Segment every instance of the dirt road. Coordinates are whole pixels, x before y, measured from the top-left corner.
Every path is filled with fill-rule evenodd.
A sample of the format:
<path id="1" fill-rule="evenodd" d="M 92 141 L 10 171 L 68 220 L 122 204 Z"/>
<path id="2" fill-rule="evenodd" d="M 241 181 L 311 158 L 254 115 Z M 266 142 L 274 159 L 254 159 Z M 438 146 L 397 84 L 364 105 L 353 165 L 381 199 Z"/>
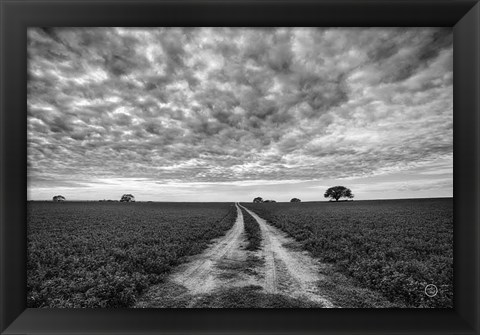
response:
<path id="1" fill-rule="evenodd" d="M 288 247 L 296 244 L 294 240 L 276 228 L 272 226 L 253 212 L 236 203 L 237 217 L 234 226 L 222 237 L 212 241 L 211 245 L 201 254 L 194 256 L 186 263 L 178 267 L 165 283 L 151 288 L 138 302 L 136 307 L 198 307 L 199 303 L 207 294 L 211 300 L 215 295 L 237 288 L 255 287 L 258 292 L 270 296 L 280 296 L 284 299 L 299 299 L 308 301 L 316 306 L 330 308 L 335 306 L 323 296 L 317 284 L 321 277 L 320 270 L 321 264 L 310 256 L 307 252 Z M 262 248 L 257 251 L 249 251 L 244 248 L 247 244 L 244 228 L 243 215 L 241 207 L 258 222 L 262 233 Z"/>

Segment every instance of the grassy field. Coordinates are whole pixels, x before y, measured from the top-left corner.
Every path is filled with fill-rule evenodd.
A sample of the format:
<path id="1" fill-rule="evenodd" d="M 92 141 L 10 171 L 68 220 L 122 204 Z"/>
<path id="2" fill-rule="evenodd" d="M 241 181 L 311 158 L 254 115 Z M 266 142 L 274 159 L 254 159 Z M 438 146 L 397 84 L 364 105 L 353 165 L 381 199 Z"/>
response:
<path id="1" fill-rule="evenodd" d="M 410 307 L 423 307 L 438 308 L 453 307 L 453 199 L 428 199 L 371 201 L 300 203 L 283 203 L 243 204 L 274 225 L 280 228 L 302 243 L 303 247 L 322 261 L 334 264 L 337 270 L 355 280 L 359 285 L 380 292 L 391 302 Z M 438 287 L 438 295 L 431 298 L 425 295 L 424 290 L 425 286 L 431 283 Z"/>
<path id="2" fill-rule="evenodd" d="M 205 249 L 210 240 L 221 235 L 233 225 L 236 217 L 236 209 L 232 203 L 122 203 L 76 202 L 55 203 L 47 202 L 28 202 L 28 224 L 27 307 L 127 307 L 132 305 L 137 297 L 148 287 L 162 282 L 171 269 L 185 260 L 186 256 L 198 253 Z"/>

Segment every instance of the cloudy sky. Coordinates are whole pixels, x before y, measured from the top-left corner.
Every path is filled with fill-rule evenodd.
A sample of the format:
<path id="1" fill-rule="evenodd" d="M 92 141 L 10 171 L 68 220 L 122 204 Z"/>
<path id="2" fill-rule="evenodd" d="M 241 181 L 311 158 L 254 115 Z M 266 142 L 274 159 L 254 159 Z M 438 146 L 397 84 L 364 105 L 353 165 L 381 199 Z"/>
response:
<path id="1" fill-rule="evenodd" d="M 28 29 L 28 197 L 33 200 L 50 199 L 59 193 L 69 200 L 119 199 L 123 193 L 133 193 L 138 200 L 169 201 L 251 201 L 255 196 L 282 201 L 297 197 L 303 200 L 322 200 L 326 187 L 340 185 L 351 187 L 356 199 L 450 197 L 453 193 L 453 153 L 452 30 L 435 28 L 294 28 L 256 29 L 234 28 L 90 28 Z"/>

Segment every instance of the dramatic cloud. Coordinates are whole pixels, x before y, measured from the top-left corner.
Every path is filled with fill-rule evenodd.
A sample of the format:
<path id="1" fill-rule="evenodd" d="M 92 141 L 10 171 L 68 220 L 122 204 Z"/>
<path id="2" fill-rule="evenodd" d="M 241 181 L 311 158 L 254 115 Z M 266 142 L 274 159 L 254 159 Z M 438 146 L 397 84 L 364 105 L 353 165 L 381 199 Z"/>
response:
<path id="1" fill-rule="evenodd" d="M 452 80 L 452 30 L 441 28 L 278 28 L 272 29 L 222 28 L 32 28 L 28 30 L 28 158 L 29 198 L 46 199 L 60 192 L 68 198 L 81 199 L 119 198 L 122 193 L 135 192 L 139 200 L 249 200 L 253 194 L 283 200 L 296 196 L 316 200 L 322 192 L 317 188 L 339 183 L 350 185 L 359 198 L 378 198 L 432 196 L 452 196 L 453 116 Z"/>

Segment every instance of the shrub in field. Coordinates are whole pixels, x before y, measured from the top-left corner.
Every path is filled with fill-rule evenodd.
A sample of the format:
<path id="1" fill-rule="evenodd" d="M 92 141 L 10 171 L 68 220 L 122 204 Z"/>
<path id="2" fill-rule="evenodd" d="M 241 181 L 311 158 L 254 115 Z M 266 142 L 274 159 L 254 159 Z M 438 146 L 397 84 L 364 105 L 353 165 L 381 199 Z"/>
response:
<path id="1" fill-rule="evenodd" d="M 261 236 L 261 232 L 260 227 L 258 223 L 249 213 L 242 209 L 244 224 L 245 231 L 248 242 L 246 249 L 254 251 L 259 249 L 260 247 L 262 237 Z"/>
<path id="2" fill-rule="evenodd" d="M 134 304 L 137 296 L 150 286 L 162 282 L 173 267 L 186 260 L 186 256 L 198 253 L 208 246 L 210 240 L 224 234 L 233 224 L 236 217 L 236 210 L 232 204 L 172 203 L 136 203 L 126 207 L 118 202 L 70 202 L 61 204 L 28 202 L 27 233 L 28 248 L 27 255 L 27 307 L 128 307 Z"/>
<path id="3" fill-rule="evenodd" d="M 392 302 L 398 302 L 409 307 L 429 307 L 434 308 L 453 307 L 453 199 L 420 199 L 414 200 L 370 201 L 344 203 L 341 207 L 332 206 L 327 203 L 303 203 L 301 208 L 288 203 L 280 204 L 274 207 L 257 204 L 245 204 L 270 223 L 280 228 L 292 236 L 316 257 L 325 262 L 334 263 L 339 271 L 355 279 L 360 285 L 379 292 Z M 434 297 L 428 297 L 424 291 L 427 284 L 435 284 L 439 293 Z"/>

